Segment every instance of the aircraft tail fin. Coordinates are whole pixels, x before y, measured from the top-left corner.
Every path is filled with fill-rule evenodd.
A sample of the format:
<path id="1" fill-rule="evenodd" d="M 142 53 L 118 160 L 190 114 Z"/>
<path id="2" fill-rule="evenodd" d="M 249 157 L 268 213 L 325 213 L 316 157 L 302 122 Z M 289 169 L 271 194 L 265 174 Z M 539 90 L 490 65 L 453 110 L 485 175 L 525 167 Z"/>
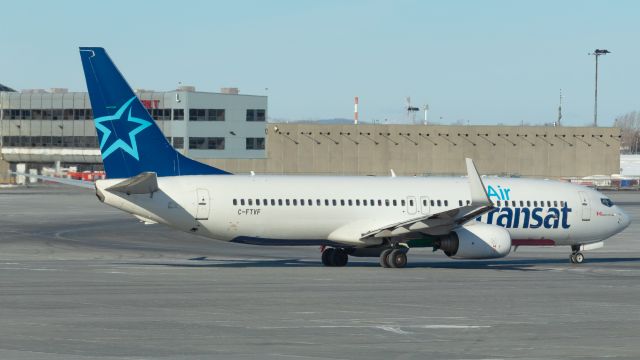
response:
<path id="1" fill-rule="evenodd" d="M 190 159 L 177 152 L 169 143 L 160 129 L 102 47 L 80 47 L 80 53 L 91 103 L 103 161 L 107 178 L 130 178 L 144 172 L 153 172 L 160 176 L 200 175 L 211 174 L 230 174 L 225 171 Z"/>

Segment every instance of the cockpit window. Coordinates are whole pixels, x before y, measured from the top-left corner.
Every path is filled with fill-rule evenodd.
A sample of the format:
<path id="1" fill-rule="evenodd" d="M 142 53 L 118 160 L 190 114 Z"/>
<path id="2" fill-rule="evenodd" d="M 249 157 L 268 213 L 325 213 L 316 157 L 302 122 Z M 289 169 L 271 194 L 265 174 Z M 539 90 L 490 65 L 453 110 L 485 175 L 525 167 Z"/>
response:
<path id="1" fill-rule="evenodd" d="M 601 198 L 601 203 L 606 206 L 608 207 L 612 207 L 614 204 L 610 199 L 606 198 Z"/>

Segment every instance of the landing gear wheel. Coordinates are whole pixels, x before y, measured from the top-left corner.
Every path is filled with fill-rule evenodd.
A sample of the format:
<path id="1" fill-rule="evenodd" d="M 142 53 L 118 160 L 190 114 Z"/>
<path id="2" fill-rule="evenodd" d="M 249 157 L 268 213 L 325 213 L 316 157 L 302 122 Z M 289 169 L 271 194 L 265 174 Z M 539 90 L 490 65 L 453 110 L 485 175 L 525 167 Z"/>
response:
<path id="1" fill-rule="evenodd" d="M 400 249 L 394 249 L 387 257 L 387 261 L 389 265 L 393 268 L 403 268 L 405 267 L 407 263 L 407 259 L 406 250 Z"/>
<path id="2" fill-rule="evenodd" d="M 574 263 L 579 264 L 581 264 L 584 260 L 584 255 L 581 253 L 580 252 L 573 254 L 574 262 Z"/>
<path id="3" fill-rule="evenodd" d="M 579 264 L 583 263 L 584 259 L 584 255 L 580 252 L 575 252 L 570 255 L 570 259 L 571 263 L 578 264 Z"/>
<path id="4" fill-rule="evenodd" d="M 386 250 L 381 251 L 379 263 L 380 261 L 380 266 L 384 268 L 389 268 L 391 267 L 388 261 L 389 254 L 392 252 L 392 249 L 386 249 Z"/>
<path id="5" fill-rule="evenodd" d="M 333 266 L 337 266 L 340 267 L 345 266 L 348 262 L 348 254 L 342 249 L 335 249 L 333 252 L 332 256 L 332 260 L 331 262 Z"/>
<path id="6" fill-rule="evenodd" d="M 322 253 L 321 259 L 324 266 L 333 266 L 333 260 L 335 249 L 331 248 L 326 248 Z"/>

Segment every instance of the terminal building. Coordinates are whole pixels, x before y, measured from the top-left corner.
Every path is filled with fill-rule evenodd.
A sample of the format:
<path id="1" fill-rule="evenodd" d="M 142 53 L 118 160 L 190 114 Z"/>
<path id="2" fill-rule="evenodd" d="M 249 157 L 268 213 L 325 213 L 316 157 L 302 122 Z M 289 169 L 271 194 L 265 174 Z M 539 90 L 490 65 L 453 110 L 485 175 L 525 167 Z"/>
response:
<path id="1" fill-rule="evenodd" d="M 197 159 L 265 159 L 265 128 L 267 113 L 267 96 L 240 95 L 236 88 L 224 88 L 220 93 L 198 92 L 192 87 L 185 86 L 174 91 L 160 92 L 137 90 L 137 95 L 157 122 L 171 144 L 188 156 Z M 1 143 L 0 152 L 4 160 L 11 163 L 51 164 L 58 161 L 65 165 L 77 165 L 81 168 L 90 168 L 101 163 L 100 155 L 89 98 L 87 92 L 69 92 L 65 89 L 53 89 L 47 91 L 37 89 L 19 92 L 11 91 L 0 92 L 0 125 Z"/>
<path id="2" fill-rule="evenodd" d="M 137 90 L 137 94 L 173 146 L 187 156 L 234 173 L 353 175 L 389 176 L 391 169 L 398 175 L 414 176 L 435 175 L 466 175 L 464 157 L 472 157 L 481 173 L 491 175 L 553 178 L 616 174 L 620 172 L 620 129 L 602 127 L 492 126 L 400 125 L 360 124 L 329 125 L 309 123 L 268 123 L 267 96 L 242 95 L 234 88 L 222 89 L 220 93 L 198 92 L 192 87 L 182 87 L 174 91 L 161 92 Z M 101 170 L 101 162 L 88 94 L 83 92 L 69 92 L 64 89 L 15 91 L 5 88 L 0 94 L 0 172 L 7 174 L 6 168 L 25 162 L 27 168 L 53 167 L 55 163 L 64 166 L 75 166 L 80 170 Z"/>

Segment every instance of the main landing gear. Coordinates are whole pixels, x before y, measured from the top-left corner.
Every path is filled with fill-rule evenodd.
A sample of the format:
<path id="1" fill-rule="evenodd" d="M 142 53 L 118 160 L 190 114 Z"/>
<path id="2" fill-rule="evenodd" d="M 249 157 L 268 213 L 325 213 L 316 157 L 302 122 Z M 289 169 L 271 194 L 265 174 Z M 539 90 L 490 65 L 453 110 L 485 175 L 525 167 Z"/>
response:
<path id="1" fill-rule="evenodd" d="M 579 245 L 575 245 L 573 246 L 572 247 L 572 252 L 570 256 L 569 257 L 571 263 L 576 264 L 581 264 L 584 260 L 584 256 L 580 251 L 580 247 Z"/>
<path id="2" fill-rule="evenodd" d="M 383 251 L 380 255 L 380 263 L 381 267 L 386 268 L 404 268 L 407 263 L 407 255 L 408 249 L 404 248 L 391 248 Z"/>
<path id="3" fill-rule="evenodd" d="M 345 266 L 348 262 L 348 256 L 347 252 L 343 249 L 337 248 L 333 248 L 327 247 L 329 248 L 324 249 L 322 253 L 322 257 L 321 257 L 323 265 L 328 266 L 333 266 L 340 267 Z"/>
<path id="4" fill-rule="evenodd" d="M 379 253 L 380 265 L 384 268 L 404 268 L 407 264 L 407 253 L 409 249 L 408 247 L 400 245 L 393 245 L 393 247 L 386 247 L 380 252 L 380 248 L 352 249 L 348 249 L 327 247 L 322 250 L 322 262 L 324 266 L 339 267 L 347 265 L 349 257 L 348 255 L 360 257 L 376 257 Z"/>

